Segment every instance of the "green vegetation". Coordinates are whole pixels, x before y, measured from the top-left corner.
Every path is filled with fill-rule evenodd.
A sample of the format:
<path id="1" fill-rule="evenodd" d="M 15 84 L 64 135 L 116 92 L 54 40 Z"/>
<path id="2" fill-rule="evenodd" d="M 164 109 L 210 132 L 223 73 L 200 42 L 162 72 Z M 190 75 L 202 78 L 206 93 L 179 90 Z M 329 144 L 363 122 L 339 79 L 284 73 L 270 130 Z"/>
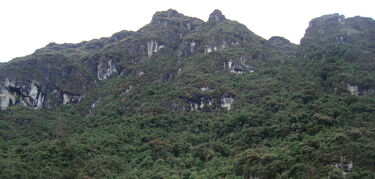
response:
<path id="1" fill-rule="evenodd" d="M 330 93 L 320 86 L 320 77 L 303 71 L 297 61 L 291 60 L 286 63 L 275 63 L 260 66 L 257 72 L 240 76 L 223 72 L 200 74 L 190 72 L 196 67 L 187 68 L 176 79 L 163 83 L 147 80 L 134 78 L 120 77 L 103 83 L 101 89 L 95 93 L 102 98 L 95 109 L 88 109 L 87 100 L 75 105 L 65 106 L 51 110 L 34 110 L 21 107 L 13 107 L 0 113 L 1 154 L 2 158 L 0 162 L 1 178 L 92 178 L 218 178 L 248 178 L 252 176 L 270 178 L 341 177 L 341 170 L 333 166 L 344 157 L 349 161 L 353 161 L 353 172 L 347 176 L 355 178 L 374 177 L 375 143 L 374 98 L 352 96 L 346 93 Z M 211 109 L 211 112 L 197 111 L 185 112 L 180 109 L 171 110 L 170 104 L 174 99 L 178 107 L 179 101 L 175 97 L 193 95 L 200 92 L 195 89 L 200 83 L 209 84 L 216 91 L 209 95 L 228 91 L 236 96 L 233 110 Z M 134 86 L 128 94 L 119 97 L 118 92 L 132 84 Z M 208 59 L 205 66 L 200 65 L 199 71 L 212 70 Z M 184 86 L 184 81 L 191 78 L 190 87 Z M 185 60 L 190 65 L 200 58 Z M 217 58 L 222 54 L 212 54 Z M 197 74 L 192 77 L 187 74 Z"/>
<path id="2" fill-rule="evenodd" d="M 33 109 L 16 105 L 0 112 L 0 178 L 197 178 L 375 178 L 375 96 L 370 91 L 359 96 L 351 95 L 347 89 L 347 84 L 357 85 L 366 90 L 375 89 L 372 51 L 353 44 L 342 44 L 309 42 L 309 46 L 298 47 L 300 56 L 295 55 L 296 46 L 281 48 L 291 50 L 287 54 L 267 44 L 268 42 L 255 35 L 236 22 L 227 20 L 210 26 L 194 18 L 187 19 L 181 14 L 177 14 L 178 18 L 166 16 L 162 12 L 154 16 L 153 22 L 143 28 L 144 32 L 138 32 L 124 39 L 104 46 L 98 50 L 82 52 L 82 45 L 72 53 L 80 53 L 78 60 L 70 52 L 47 49 L 42 50 L 23 60 L 33 62 L 25 65 L 17 60 L 9 64 L 1 64 L 1 76 L 8 76 L 3 72 L 29 69 L 32 74 L 19 74 L 21 78 L 43 78 L 43 67 L 47 66 L 51 69 L 72 72 L 64 78 L 57 76 L 52 80 L 66 91 L 81 92 L 83 86 L 87 87 L 84 98 L 77 104 L 61 105 L 55 108 Z M 187 39 L 197 40 L 203 45 L 216 43 L 221 37 L 228 41 L 239 39 L 239 34 L 244 34 L 249 43 L 205 54 L 200 52 L 181 57 L 177 53 L 182 47 L 177 45 Z M 123 74 L 100 81 L 87 65 L 98 59 L 101 55 L 115 59 L 125 69 Z M 156 40 L 166 46 L 160 52 L 152 54 L 152 58 L 146 58 L 142 50 L 132 53 L 126 53 L 150 39 Z M 245 58 L 245 64 L 250 66 L 256 71 L 234 74 L 228 68 L 228 59 Z M 174 41 L 175 35 L 179 36 L 180 25 L 191 21 L 198 27 L 185 38 Z M 231 110 L 221 107 L 222 97 L 231 97 L 234 101 Z M 164 20 L 173 25 L 169 30 L 159 26 Z M 204 101 L 204 105 L 196 111 L 191 105 Z M 363 59 L 366 53 L 370 59 Z M 206 86 L 210 90 L 201 90 Z M 139 75 L 140 70 L 145 74 Z"/>

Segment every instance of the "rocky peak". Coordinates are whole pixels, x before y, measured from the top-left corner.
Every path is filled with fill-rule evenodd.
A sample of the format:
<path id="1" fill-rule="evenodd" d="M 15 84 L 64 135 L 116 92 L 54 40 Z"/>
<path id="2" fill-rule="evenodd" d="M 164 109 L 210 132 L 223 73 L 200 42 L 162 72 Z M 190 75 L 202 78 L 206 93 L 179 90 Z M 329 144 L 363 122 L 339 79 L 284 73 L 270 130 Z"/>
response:
<path id="1" fill-rule="evenodd" d="M 285 37 L 276 36 L 272 36 L 269 40 L 270 43 L 275 44 L 291 44 L 291 42 L 287 39 L 283 38 Z"/>
<path id="2" fill-rule="evenodd" d="M 359 17 L 345 18 L 345 16 L 336 13 L 322 16 L 314 19 L 310 21 L 309 26 L 306 31 L 305 35 L 300 44 L 303 46 L 311 46 L 318 45 L 322 43 L 339 44 L 358 44 L 356 45 L 364 44 L 369 47 L 375 47 L 374 38 L 375 40 L 375 34 L 373 30 L 370 30 L 375 28 L 375 21 L 370 18 Z"/>
<path id="3" fill-rule="evenodd" d="M 356 16 L 354 17 L 353 17 L 345 19 L 345 23 L 348 25 L 349 25 L 355 29 L 358 30 L 362 31 L 373 28 L 375 23 L 374 19 L 367 17 Z"/>
<path id="4" fill-rule="evenodd" d="M 218 22 L 222 20 L 223 20 L 227 19 L 225 17 L 220 10 L 217 9 L 215 10 L 209 15 L 209 19 L 208 22 Z"/>
<path id="5" fill-rule="evenodd" d="M 309 22 L 309 26 L 306 30 L 305 35 L 301 40 L 301 45 L 304 46 L 313 46 L 318 45 L 322 43 L 333 43 L 352 42 L 352 40 L 345 32 L 345 16 L 336 13 L 334 14 L 324 15 L 320 17 L 314 19 Z"/>
<path id="6" fill-rule="evenodd" d="M 340 24 L 344 24 L 345 18 L 345 16 L 337 13 L 334 14 L 324 15 L 320 17 L 314 19 L 309 22 L 309 27 L 308 29 L 325 26 L 336 26 Z"/>
<path id="7" fill-rule="evenodd" d="M 166 11 L 159 11 L 154 14 L 151 22 L 153 24 L 157 23 L 155 24 L 157 24 L 162 20 L 166 18 L 180 17 L 184 17 L 184 15 L 180 13 L 173 9 L 170 9 Z"/>
<path id="8" fill-rule="evenodd" d="M 91 51 L 100 49 L 106 46 L 114 43 L 132 35 L 135 32 L 124 30 L 114 34 L 110 37 L 103 37 L 99 39 L 95 39 L 88 41 L 84 41 L 79 43 L 73 44 L 75 43 L 66 43 L 60 44 L 53 42 L 52 42 L 45 46 L 45 48 L 38 49 L 36 52 L 39 53 L 54 51 L 58 51 L 62 52 L 71 53 L 74 51 L 77 51 L 77 53 L 81 53 L 83 51 Z"/>
<path id="9" fill-rule="evenodd" d="M 172 9 L 168 9 L 170 10 L 164 11 L 156 12 L 153 17 L 151 22 L 149 26 L 145 26 L 145 28 L 142 28 L 138 31 L 143 32 L 147 32 L 156 30 L 153 28 L 162 28 L 167 29 L 172 31 L 175 30 L 181 31 L 181 35 L 179 33 L 179 36 L 184 36 L 187 32 L 195 29 L 198 25 L 203 23 L 203 21 L 199 19 L 191 17 L 186 16 Z"/>
<path id="10" fill-rule="evenodd" d="M 277 36 L 272 36 L 268 41 L 270 45 L 274 47 L 274 48 L 279 50 L 287 55 L 295 55 L 298 47 L 297 45 L 292 43 L 287 39 L 283 37 Z"/>

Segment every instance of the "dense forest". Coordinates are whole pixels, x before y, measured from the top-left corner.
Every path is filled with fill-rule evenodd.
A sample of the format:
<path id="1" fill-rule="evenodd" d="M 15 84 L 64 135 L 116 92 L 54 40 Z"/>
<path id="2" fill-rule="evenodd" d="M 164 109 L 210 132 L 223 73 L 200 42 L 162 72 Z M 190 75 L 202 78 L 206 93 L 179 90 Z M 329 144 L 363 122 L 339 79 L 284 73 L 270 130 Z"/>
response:
<path id="1" fill-rule="evenodd" d="M 359 17 L 347 18 L 337 14 L 326 15 L 312 20 L 300 45 L 293 44 L 283 37 L 276 37 L 266 40 L 258 36 L 236 21 L 229 20 L 216 9 L 207 22 L 181 14 L 174 10 L 156 12 L 151 22 L 136 32 L 122 31 L 110 37 L 74 44 L 61 44 L 51 43 L 32 54 L 0 65 L 0 178 L 239 178 L 375 178 L 375 21 L 369 18 Z"/>

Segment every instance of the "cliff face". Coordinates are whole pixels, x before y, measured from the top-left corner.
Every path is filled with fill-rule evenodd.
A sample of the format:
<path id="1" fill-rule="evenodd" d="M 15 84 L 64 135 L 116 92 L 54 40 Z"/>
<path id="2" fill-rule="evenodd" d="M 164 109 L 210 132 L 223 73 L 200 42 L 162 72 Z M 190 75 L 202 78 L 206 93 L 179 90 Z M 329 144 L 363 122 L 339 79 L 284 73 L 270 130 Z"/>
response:
<path id="1" fill-rule="evenodd" d="M 219 10 L 215 10 L 210 16 L 208 22 L 185 16 L 174 10 L 170 10 L 162 12 L 156 12 L 151 22 L 136 32 L 121 31 L 108 38 L 103 38 L 76 44 L 61 44 L 51 43 L 27 57 L 15 59 L 1 67 L 0 82 L 1 86 L 1 108 L 5 109 L 9 106 L 18 104 L 35 108 L 54 107 L 64 104 L 77 103 L 82 99 L 89 88 L 94 88 L 98 82 L 122 75 L 128 75 L 142 71 L 142 69 L 135 69 L 137 65 L 149 60 L 164 57 L 180 59 L 199 54 L 207 54 L 213 52 L 232 49 L 242 49 L 247 48 L 246 57 L 229 57 L 223 65 L 233 73 L 239 74 L 255 70 L 245 61 L 259 60 L 263 61 L 272 57 L 271 48 L 265 40 L 251 32 L 243 25 L 225 18 Z M 177 68 L 171 71 L 178 71 Z"/>
<path id="2" fill-rule="evenodd" d="M 5 108 L 11 105 L 19 104 L 35 108 L 50 107 L 54 107 L 64 103 L 65 100 L 68 103 L 80 101 L 72 98 L 79 98 L 92 82 L 90 75 L 70 58 L 64 55 L 58 54 L 35 54 L 23 59 L 17 59 L 1 67 L 1 108 Z"/>
<path id="3" fill-rule="evenodd" d="M 299 49 L 298 56 L 307 61 L 309 65 L 313 66 L 313 70 L 321 77 L 326 86 L 339 90 L 345 88 L 354 95 L 365 95 L 373 93 L 375 88 L 374 74 L 375 70 L 375 45 L 374 41 L 375 37 L 375 21 L 370 18 L 358 17 L 346 18 L 342 15 L 336 14 L 327 15 L 311 20 L 304 36 L 301 41 L 301 45 Z"/>
<path id="4" fill-rule="evenodd" d="M 217 9 L 211 14 L 207 22 L 181 14 L 173 9 L 155 13 L 150 23 L 135 32 L 122 31 L 110 37 L 74 44 L 58 44 L 52 43 L 28 56 L 0 64 L 0 178 L 343 178 L 374 178 L 375 124 L 375 107 L 374 102 L 375 76 L 373 36 L 373 19 L 359 17 L 347 18 L 337 14 L 323 16 L 312 20 L 299 46 L 282 37 L 275 36 L 267 40 L 258 36 L 239 23 L 228 19 Z"/>
<path id="5" fill-rule="evenodd" d="M 312 46 L 320 44 L 347 44 L 360 45 L 365 47 L 374 48 L 375 46 L 374 40 L 375 36 L 375 31 L 373 30 L 375 27 L 375 23 L 373 19 L 358 16 L 350 18 L 345 18 L 345 16 L 337 14 L 333 14 L 329 15 L 325 15 L 315 19 L 311 20 L 304 36 L 301 41 L 301 46 Z"/>
<path id="6" fill-rule="evenodd" d="M 235 21 L 229 20 L 218 10 L 214 11 L 206 22 L 196 18 L 188 17 L 174 10 L 169 10 L 155 13 L 150 23 L 135 32 L 121 31 L 108 38 L 102 38 L 76 44 L 61 44 L 51 43 L 29 56 L 15 59 L 10 62 L 0 66 L 0 108 L 5 109 L 9 106 L 18 104 L 34 108 L 55 107 L 64 104 L 71 104 L 79 102 L 88 93 L 89 89 L 94 88 L 102 81 L 121 76 L 143 75 L 153 70 L 141 66 L 149 61 L 168 58 L 175 65 L 165 69 L 159 80 L 164 81 L 177 76 L 183 65 L 183 61 L 194 56 L 207 55 L 218 52 L 229 52 L 225 59 L 221 59 L 218 69 L 224 69 L 231 73 L 239 75 L 256 71 L 256 66 L 273 59 L 302 58 L 308 61 L 315 58 L 324 59 L 332 58 L 332 54 L 323 46 L 340 47 L 341 51 L 337 49 L 333 50 L 342 53 L 340 57 L 350 64 L 354 64 L 365 71 L 372 72 L 375 67 L 371 60 L 375 57 L 374 48 L 375 24 L 372 19 L 359 17 L 347 18 L 339 14 L 326 15 L 312 20 L 301 43 L 300 47 L 281 37 L 276 37 L 266 40 L 256 35 L 241 24 Z M 356 72 L 350 76 L 332 80 L 328 83 L 337 83 L 347 87 L 352 94 L 363 94 L 372 93 L 375 84 L 366 82 L 372 79 L 368 76 L 365 81 L 355 80 L 365 76 Z M 336 88 L 341 85 L 331 84 L 332 88 Z M 319 74 L 324 73 L 319 71 L 320 67 L 316 67 Z M 326 64 L 330 60 L 323 60 Z M 358 93 L 352 91 L 357 88 Z M 338 73 L 330 76 L 339 76 Z M 340 69 L 344 71 L 349 69 Z"/>
<path id="7" fill-rule="evenodd" d="M 82 62 L 86 57 L 101 50 L 107 46 L 123 39 L 133 34 L 133 32 L 121 31 L 108 38 L 102 38 L 76 44 L 62 44 L 50 43 L 45 47 L 37 50 L 31 55 L 21 58 L 17 58 L 0 66 L 0 107 L 4 109 L 12 105 L 18 105 L 28 106 L 34 108 L 47 108 L 56 107 L 63 104 L 71 104 L 79 102 L 83 97 L 88 88 L 95 84 L 95 77 Z"/>

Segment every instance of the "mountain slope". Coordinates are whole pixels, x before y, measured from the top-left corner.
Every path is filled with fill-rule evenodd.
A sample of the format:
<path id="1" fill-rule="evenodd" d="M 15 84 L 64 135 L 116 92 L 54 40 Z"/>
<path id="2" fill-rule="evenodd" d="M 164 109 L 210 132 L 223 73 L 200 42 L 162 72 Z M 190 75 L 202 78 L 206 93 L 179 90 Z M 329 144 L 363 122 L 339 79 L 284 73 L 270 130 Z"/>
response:
<path id="1" fill-rule="evenodd" d="M 0 178 L 326 178 L 374 178 L 375 124 L 375 99 L 371 91 L 373 83 L 363 81 L 362 74 L 375 75 L 371 68 L 374 59 L 371 55 L 364 59 L 364 54 L 373 54 L 371 40 L 360 38 L 371 36 L 373 20 L 359 17 L 344 19 L 338 15 L 328 15 L 312 20 L 300 47 L 281 37 L 276 37 L 266 40 L 253 33 L 240 23 L 228 19 L 218 10 L 213 11 L 207 22 L 181 14 L 173 9 L 154 14 L 151 22 L 136 32 L 122 31 L 110 37 L 77 44 L 50 44 L 27 57 L 15 60 L 0 67 L 1 90 L 0 133 Z M 339 43 L 334 39 L 345 31 L 352 40 L 348 43 Z M 351 36 L 353 27 L 361 27 L 362 30 Z M 353 93 L 353 84 L 362 92 Z"/>
<path id="2" fill-rule="evenodd" d="M 345 18 L 343 15 L 335 14 L 323 16 L 312 20 L 308 29 L 304 37 L 301 41 L 300 56 L 308 61 L 306 65 L 310 66 L 309 68 L 315 71 L 322 79 L 324 85 L 333 89 L 342 89 L 346 88 L 350 89 L 351 93 L 357 95 L 370 95 L 374 93 L 375 83 L 374 79 L 375 65 L 374 67 L 375 51 L 374 41 L 375 35 L 375 21 L 370 18 L 359 17 Z"/>

